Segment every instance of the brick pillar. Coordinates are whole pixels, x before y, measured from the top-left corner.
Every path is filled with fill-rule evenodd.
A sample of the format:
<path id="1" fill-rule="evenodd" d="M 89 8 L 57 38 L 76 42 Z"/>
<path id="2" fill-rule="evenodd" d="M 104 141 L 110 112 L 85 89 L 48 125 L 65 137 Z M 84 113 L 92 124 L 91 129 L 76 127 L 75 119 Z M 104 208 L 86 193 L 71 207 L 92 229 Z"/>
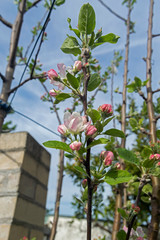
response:
<path id="1" fill-rule="evenodd" d="M 50 163 L 50 154 L 26 132 L 19 132 L 17 133 L 10 133 L 0 134 L 0 240 L 20 240 L 23 236 L 27 236 L 29 239 L 35 237 L 39 240 L 43 240 L 43 232 L 46 200 L 48 179 Z"/>

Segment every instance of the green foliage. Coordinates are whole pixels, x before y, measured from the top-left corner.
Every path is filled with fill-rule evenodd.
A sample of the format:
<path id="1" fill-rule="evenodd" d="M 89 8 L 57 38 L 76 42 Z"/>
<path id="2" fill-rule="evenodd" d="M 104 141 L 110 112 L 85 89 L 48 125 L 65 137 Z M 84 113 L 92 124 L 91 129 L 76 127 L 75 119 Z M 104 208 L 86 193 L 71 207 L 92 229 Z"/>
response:
<path id="1" fill-rule="evenodd" d="M 136 166 L 140 166 L 140 162 L 136 155 L 133 153 L 134 152 L 123 148 L 118 148 L 117 150 L 120 157 L 121 158 L 125 161 L 136 165 Z"/>
<path id="2" fill-rule="evenodd" d="M 109 184 L 112 185 L 114 185 L 127 182 L 134 178 L 128 171 L 124 170 L 110 169 L 112 170 L 109 170 L 105 176 L 105 180 L 104 181 Z"/>
<path id="3" fill-rule="evenodd" d="M 94 31 L 96 22 L 94 9 L 93 8 L 89 3 L 85 4 L 81 7 L 79 14 L 78 23 L 78 28 L 81 33 L 86 34 L 84 35 L 90 34 Z"/>
<path id="4" fill-rule="evenodd" d="M 54 103 L 54 104 L 58 104 L 58 103 L 67 99 L 71 97 L 71 95 L 66 93 L 61 93 L 59 94 L 55 97 L 56 99 Z"/>
<path id="5" fill-rule="evenodd" d="M 78 79 L 74 76 L 68 72 L 67 75 L 67 79 L 71 86 L 75 89 L 77 89 L 79 87 L 80 83 Z"/>
<path id="6" fill-rule="evenodd" d="M 100 84 L 101 83 L 101 79 L 98 73 L 93 73 L 95 74 L 92 74 L 89 80 L 87 89 L 88 91 L 92 91 L 96 89 Z"/>
<path id="7" fill-rule="evenodd" d="M 110 140 L 103 138 L 99 138 L 101 139 L 94 140 L 89 144 L 87 148 L 89 149 L 90 148 L 97 145 L 102 144 L 108 144 L 106 143 Z"/>
<path id="8" fill-rule="evenodd" d="M 101 115 L 100 114 L 97 110 L 93 109 L 88 109 L 87 112 L 88 115 L 91 119 L 94 125 L 98 120 L 102 119 L 101 118 Z"/>
<path id="9" fill-rule="evenodd" d="M 44 142 L 43 144 L 45 147 L 58 149 L 63 150 L 69 153 L 72 153 L 72 151 L 70 147 L 65 143 L 58 141 L 46 141 L 48 142 Z"/>
<path id="10" fill-rule="evenodd" d="M 118 212 L 120 213 L 123 218 L 127 220 L 128 219 L 128 215 L 124 209 L 120 208 L 118 208 Z"/>
<path id="11" fill-rule="evenodd" d="M 108 130 L 103 133 L 101 134 L 103 134 L 116 137 L 125 138 L 125 133 L 124 135 L 123 131 L 116 129 L 110 129 Z"/>
<path id="12" fill-rule="evenodd" d="M 120 230 L 117 234 L 117 239 L 120 240 L 126 240 L 126 232 L 124 230 Z"/>
<path id="13" fill-rule="evenodd" d="M 80 47 L 78 42 L 76 38 L 72 36 L 68 36 L 64 41 L 61 47 L 61 49 L 64 53 L 68 54 L 72 54 L 76 56 L 79 54 L 81 54 L 81 51 L 79 47 Z"/>
<path id="14" fill-rule="evenodd" d="M 98 46 L 104 44 L 102 43 L 106 43 L 106 42 L 114 44 L 118 42 L 118 40 L 120 37 L 112 33 L 109 33 L 109 34 L 99 37 L 96 42 L 95 42 L 91 48 L 92 49 L 93 49 Z"/>
<path id="15" fill-rule="evenodd" d="M 2 127 L 2 132 L 5 133 L 10 132 L 16 129 L 16 125 L 12 125 L 12 121 L 8 121 L 4 123 Z"/>

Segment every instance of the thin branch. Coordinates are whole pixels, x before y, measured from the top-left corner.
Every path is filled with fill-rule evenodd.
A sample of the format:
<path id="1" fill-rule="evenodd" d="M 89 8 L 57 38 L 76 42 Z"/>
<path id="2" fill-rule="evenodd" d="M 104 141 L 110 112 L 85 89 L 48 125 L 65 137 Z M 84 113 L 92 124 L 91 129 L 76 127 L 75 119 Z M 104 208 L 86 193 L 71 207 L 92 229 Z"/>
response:
<path id="1" fill-rule="evenodd" d="M 159 92 L 160 92 L 160 88 L 158 89 L 157 89 L 153 91 L 152 90 L 152 94 Z"/>
<path id="2" fill-rule="evenodd" d="M 110 229 L 106 228 L 97 222 L 94 224 L 94 227 L 98 227 L 103 230 L 109 233 L 110 234 L 112 234 L 112 231 Z"/>
<path id="3" fill-rule="evenodd" d="M 10 90 L 8 93 L 9 95 L 15 91 L 29 81 L 35 79 L 42 77 L 42 75 L 37 75 L 30 77 L 26 79 L 18 85 Z"/>
<path id="4" fill-rule="evenodd" d="M 35 0 L 30 7 L 29 6 L 26 12 L 33 7 L 38 7 L 36 5 L 40 2 L 42 1 L 40 0 Z"/>
<path id="5" fill-rule="evenodd" d="M 155 118 L 156 123 L 160 118 L 160 115 L 157 115 Z"/>
<path id="6" fill-rule="evenodd" d="M 9 22 L 6 20 L 0 15 L 0 20 L 3 24 L 12 29 L 12 27 L 13 25 Z"/>
<path id="7" fill-rule="evenodd" d="M 160 35 L 160 34 L 152 34 L 152 38 L 157 37 L 159 37 Z"/>
<path id="8" fill-rule="evenodd" d="M 147 104 L 147 99 L 144 95 L 144 93 L 140 90 L 138 92 L 139 94 L 143 99 Z"/>
<path id="9" fill-rule="evenodd" d="M 127 23 L 127 19 L 124 18 L 115 12 L 109 7 L 108 7 L 109 6 L 105 4 L 102 0 L 97 0 L 106 8 L 107 8 L 108 12 L 109 11 L 114 15 L 125 22 L 126 23 Z"/>
<path id="10" fill-rule="evenodd" d="M 142 133 L 148 135 L 146 136 L 150 136 L 150 133 L 143 128 L 140 128 L 140 130 Z"/>
<path id="11" fill-rule="evenodd" d="M 7 79 L 6 79 L 4 75 L 0 72 L 0 77 L 4 83 L 5 82 L 6 82 Z"/>

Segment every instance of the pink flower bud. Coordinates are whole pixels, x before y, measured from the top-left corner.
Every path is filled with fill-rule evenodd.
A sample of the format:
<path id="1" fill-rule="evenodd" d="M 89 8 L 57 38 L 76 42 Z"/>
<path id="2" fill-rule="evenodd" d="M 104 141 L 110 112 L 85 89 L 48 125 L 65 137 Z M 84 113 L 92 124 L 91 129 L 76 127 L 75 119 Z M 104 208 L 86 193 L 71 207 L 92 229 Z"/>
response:
<path id="1" fill-rule="evenodd" d="M 44 100 L 46 95 L 48 94 L 46 93 L 45 93 L 39 98 L 42 100 Z"/>
<path id="2" fill-rule="evenodd" d="M 68 146 L 74 151 L 75 150 L 78 150 L 76 151 L 80 150 L 82 143 L 77 141 L 75 141 L 73 142 Z"/>
<path id="3" fill-rule="evenodd" d="M 68 131 L 68 130 L 64 124 L 60 125 L 59 125 L 57 130 L 58 130 L 59 133 L 63 135 L 67 135 Z"/>
<path id="4" fill-rule="evenodd" d="M 86 131 L 86 135 L 89 136 L 93 135 L 97 130 L 97 129 L 94 125 L 90 125 L 90 127 L 89 125 Z"/>
<path id="5" fill-rule="evenodd" d="M 118 161 L 115 165 L 116 168 L 119 169 L 121 168 L 121 165 Z"/>
<path id="6" fill-rule="evenodd" d="M 144 240 L 144 238 L 143 237 L 139 237 L 135 240 Z"/>
<path id="7" fill-rule="evenodd" d="M 160 166 L 160 162 L 158 162 L 157 164 L 158 168 Z"/>
<path id="8" fill-rule="evenodd" d="M 154 156 L 156 160 L 160 160 L 160 154 L 154 154 Z"/>
<path id="9" fill-rule="evenodd" d="M 27 240 L 29 239 L 25 236 L 21 239 L 23 240 Z"/>
<path id="10" fill-rule="evenodd" d="M 82 185 L 84 189 L 87 185 L 87 179 L 83 179 L 82 181 Z"/>
<path id="11" fill-rule="evenodd" d="M 87 117 L 86 116 L 82 116 L 83 124 L 86 124 L 87 122 Z"/>
<path id="12" fill-rule="evenodd" d="M 131 206 L 133 210 L 137 213 L 140 211 L 140 207 L 139 206 L 135 206 L 133 203 Z"/>
<path id="13" fill-rule="evenodd" d="M 75 61 L 73 68 L 73 71 L 78 72 L 82 69 L 82 62 L 80 61 Z"/>
<path id="14" fill-rule="evenodd" d="M 52 69 L 50 69 L 47 73 L 49 78 L 51 81 L 50 83 L 52 84 L 52 80 L 56 80 L 58 77 L 58 75 L 56 71 Z"/>
<path id="15" fill-rule="evenodd" d="M 105 151 L 104 156 L 104 165 L 106 166 L 110 166 L 111 165 L 113 160 L 114 160 L 114 156 L 113 152 L 109 151 Z"/>
<path id="16" fill-rule="evenodd" d="M 56 91 L 53 89 L 49 91 L 50 96 L 54 97 L 57 96 L 57 91 Z"/>
<path id="17" fill-rule="evenodd" d="M 113 113 L 112 107 L 111 104 L 102 104 L 104 105 L 99 106 L 98 110 L 106 114 L 107 115 L 111 116 Z"/>
<path id="18" fill-rule="evenodd" d="M 154 155 L 153 153 L 152 155 L 150 155 L 149 159 L 152 160 L 153 160 L 155 156 Z"/>

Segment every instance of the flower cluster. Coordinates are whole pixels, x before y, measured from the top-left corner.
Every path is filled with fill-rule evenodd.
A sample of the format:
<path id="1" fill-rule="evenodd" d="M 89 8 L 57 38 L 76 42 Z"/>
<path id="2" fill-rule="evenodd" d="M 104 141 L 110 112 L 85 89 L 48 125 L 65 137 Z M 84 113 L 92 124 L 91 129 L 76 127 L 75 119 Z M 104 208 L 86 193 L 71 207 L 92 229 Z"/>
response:
<path id="1" fill-rule="evenodd" d="M 100 106 L 99 105 L 98 111 L 100 111 L 103 118 L 105 119 L 107 117 L 111 116 L 113 114 L 112 105 L 110 104 L 104 104 Z"/>
<path id="2" fill-rule="evenodd" d="M 145 235 L 142 228 L 141 227 L 137 227 L 136 230 L 136 232 L 133 228 L 131 231 L 130 238 L 130 240 L 145 240 L 145 238 L 146 240 Z M 123 228 L 123 229 L 127 234 L 128 229 L 125 225 Z"/>
<path id="3" fill-rule="evenodd" d="M 160 161 L 160 154 L 156 154 L 158 153 L 150 155 L 149 159 L 152 160 L 156 160 Z"/>
<path id="4" fill-rule="evenodd" d="M 140 207 L 139 206 L 135 206 L 133 203 L 131 206 L 135 213 L 139 213 L 140 209 Z"/>

